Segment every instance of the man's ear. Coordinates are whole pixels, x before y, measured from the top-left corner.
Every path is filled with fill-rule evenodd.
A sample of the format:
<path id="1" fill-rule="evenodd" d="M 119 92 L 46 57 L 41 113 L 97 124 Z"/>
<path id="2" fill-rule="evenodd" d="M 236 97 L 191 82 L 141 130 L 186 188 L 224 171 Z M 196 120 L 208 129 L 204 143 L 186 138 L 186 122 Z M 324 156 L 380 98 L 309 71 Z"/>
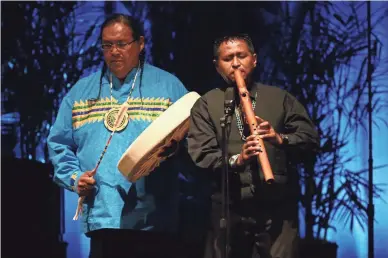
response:
<path id="1" fill-rule="evenodd" d="M 140 36 L 139 39 L 140 52 L 144 49 L 145 45 L 145 41 L 144 36 Z"/>
<path id="2" fill-rule="evenodd" d="M 253 54 L 254 62 L 254 67 L 256 67 L 257 63 L 257 57 L 256 53 Z"/>
<path id="3" fill-rule="evenodd" d="M 218 68 L 218 64 L 216 59 L 213 59 L 213 63 L 215 67 L 217 72 L 219 72 Z"/>

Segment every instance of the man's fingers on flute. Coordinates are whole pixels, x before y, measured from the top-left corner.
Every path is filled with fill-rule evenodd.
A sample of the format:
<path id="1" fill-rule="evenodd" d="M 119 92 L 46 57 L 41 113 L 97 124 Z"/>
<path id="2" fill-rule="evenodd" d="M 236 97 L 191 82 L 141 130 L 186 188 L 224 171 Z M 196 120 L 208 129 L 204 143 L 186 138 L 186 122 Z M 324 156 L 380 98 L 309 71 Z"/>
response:
<path id="1" fill-rule="evenodd" d="M 246 146 L 247 148 L 258 145 L 259 143 L 259 141 L 255 139 L 254 140 L 248 141 L 246 144 Z"/>
<path id="2" fill-rule="evenodd" d="M 259 124 L 265 122 L 265 120 L 258 116 L 255 116 L 258 123 Z"/>
<path id="3" fill-rule="evenodd" d="M 253 146 L 248 148 L 248 153 L 250 154 L 254 154 L 258 152 L 261 152 L 262 150 L 260 146 Z"/>
<path id="4" fill-rule="evenodd" d="M 272 134 L 263 134 L 258 136 L 261 138 L 262 139 L 274 137 Z"/>
<path id="5" fill-rule="evenodd" d="M 261 129 L 269 130 L 270 128 L 270 124 L 266 121 L 264 122 L 259 124 L 257 128 L 258 129 L 260 130 Z"/>
<path id="6" fill-rule="evenodd" d="M 257 134 L 254 134 L 249 136 L 246 138 L 247 143 L 248 142 L 256 140 L 257 136 Z"/>
<path id="7" fill-rule="evenodd" d="M 261 138 L 261 134 L 262 135 L 268 134 L 269 130 L 267 129 L 261 129 L 257 130 L 259 138 L 260 136 Z"/>

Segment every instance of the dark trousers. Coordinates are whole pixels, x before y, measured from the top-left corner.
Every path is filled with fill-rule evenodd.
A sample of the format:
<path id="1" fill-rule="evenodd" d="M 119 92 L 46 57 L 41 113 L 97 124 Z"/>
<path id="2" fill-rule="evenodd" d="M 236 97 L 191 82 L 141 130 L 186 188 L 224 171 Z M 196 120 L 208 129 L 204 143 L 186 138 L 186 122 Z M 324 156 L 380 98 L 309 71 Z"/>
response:
<path id="1" fill-rule="evenodd" d="M 90 252 L 89 258 L 152 258 L 156 257 L 165 258 L 186 258 L 190 257 L 185 252 L 184 247 L 180 242 L 177 236 L 166 233 L 163 233 L 144 231 L 110 229 L 103 229 L 101 230 L 94 231 L 89 234 L 91 239 Z"/>
<path id="2" fill-rule="evenodd" d="M 289 202 L 282 201 L 260 202 L 252 199 L 236 202 L 230 207 L 230 228 L 229 245 L 230 249 L 228 258 L 298 258 L 298 243 L 299 237 L 297 223 L 297 215 L 294 202 L 288 201 Z M 220 258 L 220 251 L 225 249 L 225 243 L 223 242 L 225 235 L 220 226 L 220 216 L 222 212 L 221 202 L 213 201 L 212 206 L 212 227 L 207 237 L 204 258 Z"/>
<path id="3" fill-rule="evenodd" d="M 292 225 L 292 223 L 288 221 L 283 221 L 282 224 L 280 234 L 274 236 L 268 231 L 256 232 L 253 230 L 247 230 L 245 226 L 234 225 L 231 232 L 230 241 L 230 252 L 228 258 L 298 258 L 298 229 Z M 220 250 L 223 246 L 218 245 L 220 237 L 215 231 L 208 232 L 208 234 L 204 258 L 220 258 Z"/>

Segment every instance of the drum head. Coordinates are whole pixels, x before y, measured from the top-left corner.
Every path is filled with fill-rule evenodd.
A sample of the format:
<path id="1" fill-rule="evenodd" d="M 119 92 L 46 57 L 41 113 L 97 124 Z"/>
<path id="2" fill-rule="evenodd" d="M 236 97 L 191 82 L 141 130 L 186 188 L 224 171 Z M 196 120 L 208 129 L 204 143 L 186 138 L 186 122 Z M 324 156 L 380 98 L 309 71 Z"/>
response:
<path id="1" fill-rule="evenodd" d="M 130 182 L 134 182 L 140 178 L 149 175 L 164 160 L 169 156 L 162 155 L 165 148 L 176 142 L 181 141 L 187 133 L 189 128 L 189 120 L 191 108 L 201 95 L 195 92 L 189 92 L 173 104 L 148 126 L 129 147 L 119 160 L 118 167 L 119 170 Z"/>

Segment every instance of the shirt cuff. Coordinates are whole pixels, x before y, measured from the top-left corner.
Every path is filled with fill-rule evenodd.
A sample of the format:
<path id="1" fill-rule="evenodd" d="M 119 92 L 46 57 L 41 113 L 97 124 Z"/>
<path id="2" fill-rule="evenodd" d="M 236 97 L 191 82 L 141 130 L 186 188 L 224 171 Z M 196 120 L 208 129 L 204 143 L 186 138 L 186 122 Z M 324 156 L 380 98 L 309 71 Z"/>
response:
<path id="1" fill-rule="evenodd" d="M 76 187 L 78 184 L 79 179 L 81 174 L 78 170 L 77 172 L 75 172 L 71 175 L 70 184 L 71 190 L 75 192 L 75 194 L 76 192 L 77 194 Z"/>

